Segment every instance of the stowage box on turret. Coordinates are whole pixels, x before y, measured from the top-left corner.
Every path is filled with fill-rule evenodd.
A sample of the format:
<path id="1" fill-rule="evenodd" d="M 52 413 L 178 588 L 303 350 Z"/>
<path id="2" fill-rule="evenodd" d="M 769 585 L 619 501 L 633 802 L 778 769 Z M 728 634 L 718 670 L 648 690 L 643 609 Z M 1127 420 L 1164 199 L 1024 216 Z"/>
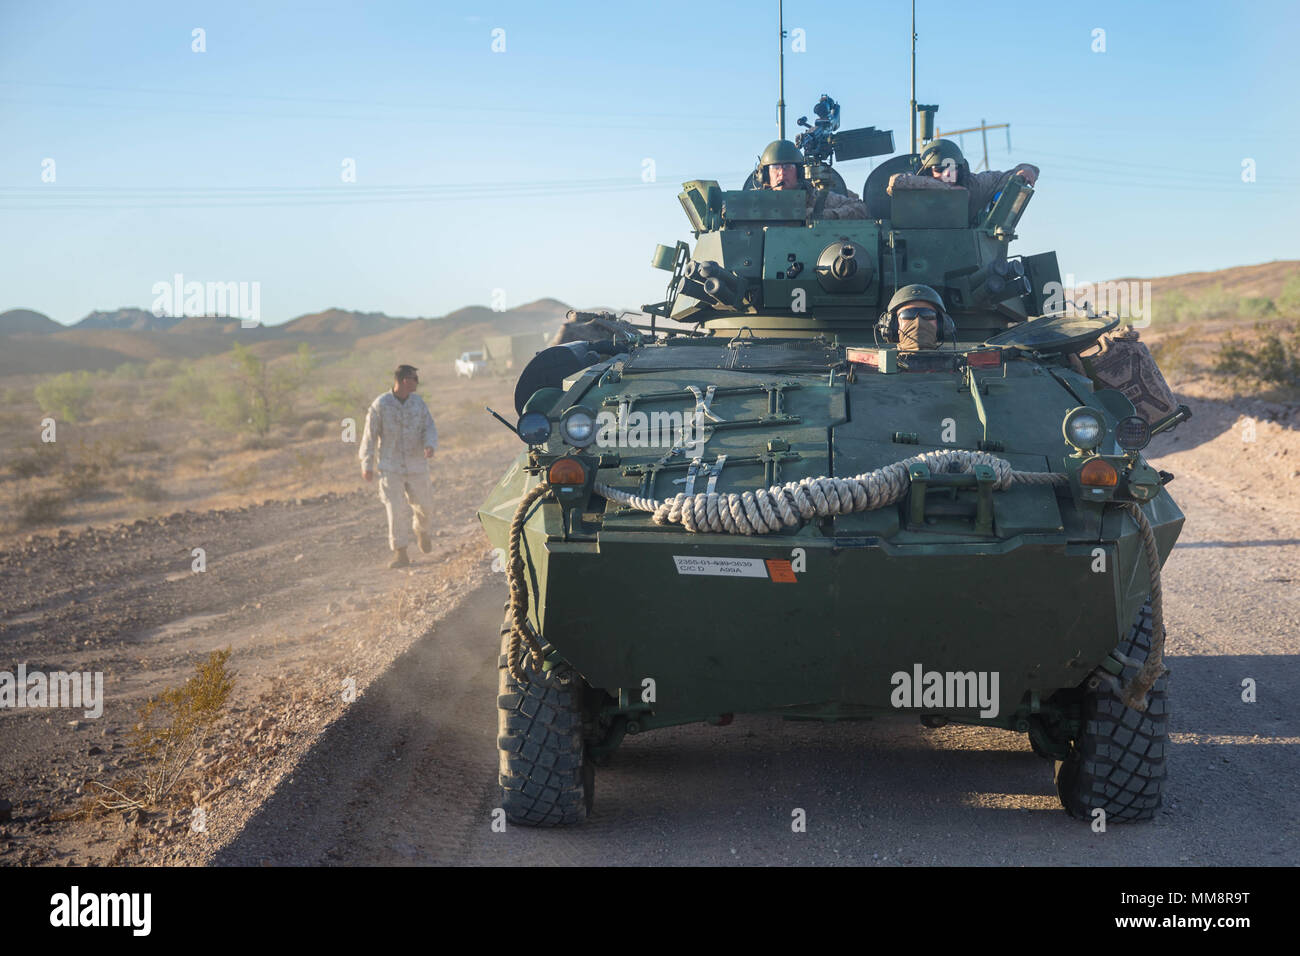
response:
<path id="1" fill-rule="evenodd" d="M 907 714 L 933 728 L 951 720 L 1026 733 L 1037 755 L 1054 761 L 1060 802 L 1072 816 L 1149 820 L 1161 803 L 1168 717 L 1159 576 L 1184 517 L 1141 451 L 1153 435 L 1188 417 L 1185 407 L 1158 421 L 1145 421 L 1125 394 L 1088 375 L 1077 358 L 1119 321 L 1066 308 L 1055 254 L 1015 255 L 1009 249 L 1035 188 L 1014 175 L 973 221 L 965 188 L 889 189 L 894 175 L 919 173 L 918 154 L 901 154 L 876 166 L 862 188 L 860 214 L 819 219 L 828 190 L 856 202 L 824 151 L 797 171 L 797 188 L 766 188 L 762 168 L 739 190 L 707 180 L 688 181 L 679 197 L 696 242 L 657 247 L 652 263 L 670 273 L 666 299 L 645 307 L 650 325 L 601 321 L 587 339 L 547 348 L 522 371 L 515 393 L 518 433 L 527 446 L 479 510 L 489 541 L 507 552 L 510 602 L 501 634 L 499 718 L 501 804 L 512 821 L 538 825 L 577 823 L 591 811 L 595 766 L 606 763 L 625 736 L 689 722 L 727 723 L 737 714 L 769 713 L 819 721 Z M 873 129 L 840 134 L 861 156 L 893 151 L 891 134 Z"/>

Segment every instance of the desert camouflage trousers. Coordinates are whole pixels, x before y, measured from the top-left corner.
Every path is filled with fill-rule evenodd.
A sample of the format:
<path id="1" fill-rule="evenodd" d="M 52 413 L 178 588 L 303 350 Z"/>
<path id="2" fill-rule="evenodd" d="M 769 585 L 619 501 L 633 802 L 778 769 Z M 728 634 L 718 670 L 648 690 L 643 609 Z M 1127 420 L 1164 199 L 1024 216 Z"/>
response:
<path id="1" fill-rule="evenodd" d="M 434 507 L 430 474 L 426 472 L 383 474 L 378 477 L 379 495 L 387 511 L 390 548 L 395 550 L 405 548 L 411 544 L 413 535 L 430 532 Z"/>

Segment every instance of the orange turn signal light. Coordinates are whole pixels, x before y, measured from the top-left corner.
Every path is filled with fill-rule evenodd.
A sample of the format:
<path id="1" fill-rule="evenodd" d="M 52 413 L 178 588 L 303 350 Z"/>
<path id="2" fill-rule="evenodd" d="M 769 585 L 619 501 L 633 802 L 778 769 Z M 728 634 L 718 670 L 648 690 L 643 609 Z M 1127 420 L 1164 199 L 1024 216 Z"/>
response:
<path id="1" fill-rule="evenodd" d="M 1118 482 L 1118 475 L 1115 467 L 1101 457 L 1095 457 L 1084 464 L 1080 470 L 1079 475 L 1080 484 L 1084 486 L 1097 487 L 1115 487 Z"/>
<path id="2" fill-rule="evenodd" d="M 581 485 L 585 483 L 586 471 L 581 462 L 573 458 L 560 458 L 548 468 L 547 479 L 550 485 Z"/>

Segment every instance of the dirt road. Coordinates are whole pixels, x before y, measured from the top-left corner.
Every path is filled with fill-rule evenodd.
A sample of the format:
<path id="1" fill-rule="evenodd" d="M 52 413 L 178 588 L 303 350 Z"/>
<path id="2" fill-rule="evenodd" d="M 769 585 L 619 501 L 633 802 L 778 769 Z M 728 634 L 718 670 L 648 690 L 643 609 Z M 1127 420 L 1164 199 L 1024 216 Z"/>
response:
<path id="1" fill-rule="evenodd" d="M 206 797 L 207 833 L 148 819 L 122 833 L 85 823 L 41 822 L 66 765 L 83 774 L 85 732 L 6 716 L 0 787 L 46 805 L 17 813 L 0 840 L 0 862 L 116 860 L 218 864 L 838 864 L 1192 864 L 1300 864 L 1300 480 L 1288 478 L 1300 452 L 1294 420 L 1260 421 L 1258 439 L 1243 451 L 1235 430 L 1241 410 L 1226 403 L 1204 407 L 1198 419 L 1154 451 L 1156 464 L 1178 474 L 1171 489 L 1190 517 L 1164 577 L 1173 711 L 1166 805 L 1155 822 L 1094 832 L 1058 809 L 1050 764 L 1034 756 L 1023 736 L 962 726 L 930 731 L 905 718 L 825 726 L 741 716 L 730 727 L 683 727 L 629 739 L 597 777 L 595 814 L 586 826 L 568 831 L 494 830 L 496 644 L 504 582 L 491 568 L 469 514 L 482 477 L 468 471 L 438 548 L 398 589 L 434 595 L 399 621 L 381 571 L 357 569 L 383 551 L 371 534 L 375 518 L 346 499 L 267 507 L 174 534 L 165 525 L 139 534 L 180 561 L 198 532 L 243 545 L 231 556 L 231 590 L 204 602 L 142 603 L 89 551 L 83 573 L 94 575 L 63 627 L 116 613 L 151 635 L 120 647 L 93 627 L 57 653 L 8 616 L 3 633 L 28 655 L 99 655 L 129 689 L 138 678 L 126 665 L 166 644 L 179 675 L 181 636 L 204 614 L 229 614 L 220 644 L 235 643 L 240 666 L 261 679 L 244 690 L 233 738 L 254 754 Z M 323 564 L 310 590 L 313 619 L 277 568 L 296 562 L 307 569 L 349 535 L 365 538 L 364 558 Z M 78 539 L 14 559 L 0 555 L 0 581 L 52 573 L 88 546 Z M 364 593 L 384 607 L 356 610 L 314 643 L 305 636 L 330 623 L 319 596 L 334 579 L 354 582 L 339 595 Z M 355 672 L 362 693 L 353 703 L 340 703 L 334 681 Z M 293 618 L 301 633 L 267 641 L 267 614 L 281 626 Z M 274 509 L 298 510 L 292 537 Z M 790 829 L 794 810 L 806 811 L 807 833 Z M 210 646 L 217 632 L 199 630 L 192 649 Z M 1242 681 L 1256 682 L 1257 702 L 1244 703 Z M 263 607 L 232 611 L 261 591 Z M 276 674 L 255 664 L 260 654 L 275 662 Z"/>
<path id="2" fill-rule="evenodd" d="M 1212 438 L 1236 440 L 1208 407 L 1199 431 L 1188 428 L 1155 461 L 1179 475 L 1173 487 L 1191 520 L 1164 576 L 1174 714 L 1168 800 L 1157 822 L 1096 832 L 1060 812 L 1049 763 L 1034 756 L 1021 735 L 962 726 L 929 731 L 906 719 L 823 726 L 762 717 L 739 718 L 731 727 L 683 727 L 629 740 L 597 778 L 595 815 L 585 827 L 563 832 L 490 828 L 495 768 L 495 671 L 492 645 L 500 617 L 500 586 L 483 587 L 416 645 L 333 726 L 295 776 L 213 860 L 220 864 L 283 863 L 773 864 L 1294 864 L 1300 861 L 1300 571 L 1294 494 L 1281 509 L 1270 502 L 1244 507 L 1217 462 L 1227 453 Z M 790 824 L 796 807 L 807 811 L 807 833 L 793 833 Z M 1241 681 L 1257 681 L 1257 703 L 1243 703 Z M 1293 436 L 1276 429 L 1271 435 L 1278 447 Z"/>

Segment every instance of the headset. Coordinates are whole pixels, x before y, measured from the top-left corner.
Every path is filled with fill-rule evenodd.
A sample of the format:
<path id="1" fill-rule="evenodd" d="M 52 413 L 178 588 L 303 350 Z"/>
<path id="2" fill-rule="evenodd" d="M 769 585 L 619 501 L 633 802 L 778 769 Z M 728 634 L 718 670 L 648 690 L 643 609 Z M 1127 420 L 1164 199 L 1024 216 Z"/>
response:
<path id="1" fill-rule="evenodd" d="M 897 317 L 892 311 L 886 311 L 881 313 L 875 329 L 878 335 L 887 342 L 898 343 L 898 322 Z M 949 340 L 955 343 L 956 335 L 955 323 L 947 312 L 941 308 L 935 308 L 940 320 L 936 333 L 936 346 L 940 346 Z M 927 303 L 933 307 L 934 303 Z"/>

